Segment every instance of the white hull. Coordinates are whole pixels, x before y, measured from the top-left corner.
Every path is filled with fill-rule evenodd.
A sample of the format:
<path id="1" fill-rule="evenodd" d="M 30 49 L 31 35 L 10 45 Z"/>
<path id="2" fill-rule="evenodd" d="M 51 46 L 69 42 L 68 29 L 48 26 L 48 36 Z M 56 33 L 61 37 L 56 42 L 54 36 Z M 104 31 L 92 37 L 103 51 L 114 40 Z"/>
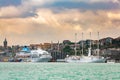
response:
<path id="1" fill-rule="evenodd" d="M 88 57 L 84 56 L 80 59 L 80 62 L 91 63 L 105 63 L 106 59 L 104 57 L 96 56 L 86 56 Z"/>
<path id="2" fill-rule="evenodd" d="M 97 60 L 67 60 L 64 62 L 73 63 L 105 63 L 105 60 L 103 59 L 99 59 Z"/>
<path id="3" fill-rule="evenodd" d="M 94 60 L 80 60 L 81 63 L 105 63 L 106 60 L 104 59 L 98 59 Z"/>
<path id="4" fill-rule="evenodd" d="M 85 57 L 86 56 L 79 58 L 81 59 L 76 59 L 66 58 L 65 61 L 69 63 L 105 63 L 106 61 L 107 60 L 103 57 L 94 57 L 96 56 L 88 57 L 89 56 Z"/>
<path id="5" fill-rule="evenodd" d="M 51 54 L 46 51 L 45 51 L 41 49 L 36 49 L 38 50 L 32 50 L 31 53 L 32 53 L 31 56 L 31 62 L 49 62 L 52 58 Z"/>
<path id="6" fill-rule="evenodd" d="M 72 63 L 79 63 L 81 61 L 79 60 L 65 60 L 65 62 Z"/>
<path id="7" fill-rule="evenodd" d="M 22 51 L 18 53 L 16 53 L 16 58 L 22 59 L 22 62 L 46 62 L 50 61 L 52 57 L 51 54 L 46 51 L 45 51 L 41 49 L 33 50 L 29 51 L 29 54 L 28 51 L 25 49 L 27 48 L 23 48 L 24 51 Z"/>
<path id="8" fill-rule="evenodd" d="M 66 58 L 65 57 L 65 62 L 72 63 L 76 63 L 80 62 L 80 56 L 70 56 Z"/>

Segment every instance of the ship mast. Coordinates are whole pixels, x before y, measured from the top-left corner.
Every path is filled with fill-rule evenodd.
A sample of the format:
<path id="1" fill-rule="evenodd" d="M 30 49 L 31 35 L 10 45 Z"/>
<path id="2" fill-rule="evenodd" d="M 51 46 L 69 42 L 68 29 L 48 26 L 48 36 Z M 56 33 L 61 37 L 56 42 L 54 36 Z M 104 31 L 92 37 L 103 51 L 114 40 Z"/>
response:
<path id="1" fill-rule="evenodd" d="M 90 50 L 92 48 L 91 45 L 92 45 L 91 38 L 91 31 L 90 34 Z"/>
<path id="2" fill-rule="evenodd" d="M 83 54 L 83 46 L 84 48 L 83 43 L 83 31 L 82 34 L 82 56 Z"/>
<path id="3" fill-rule="evenodd" d="M 75 57 L 77 55 L 76 46 L 77 45 L 76 42 L 77 37 L 77 33 L 75 33 Z"/>
<path id="4" fill-rule="evenodd" d="M 60 44 L 58 40 L 58 50 L 57 48 L 59 54 L 60 51 Z"/>
<path id="5" fill-rule="evenodd" d="M 91 56 L 91 31 L 90 33 L 90 48 L 88 48 L 88 56 Z"/>
<path id="6" fill-rule="evenodd" d="M 100 45 L 99 40 L 99 31 L 98 34 L 98 39 L 97 48 L 98 52 L 97 50 L 98 57 L 99 55 L 99 47 L 100 49 L 99 43 Z"/>

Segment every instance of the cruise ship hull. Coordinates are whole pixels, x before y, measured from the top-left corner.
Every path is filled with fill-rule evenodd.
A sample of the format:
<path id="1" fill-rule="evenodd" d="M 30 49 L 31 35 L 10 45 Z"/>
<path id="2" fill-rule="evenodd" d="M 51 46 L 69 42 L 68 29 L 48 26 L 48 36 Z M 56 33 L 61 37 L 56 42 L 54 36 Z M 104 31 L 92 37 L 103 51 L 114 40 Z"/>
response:
<path id="1" fill-rule="evenodd" d="M 33 58 L 32 57 L 31 62 L 49 62 L 50 61 L 52 57 L 50 56 L 40 56 L 42 57 Z"/>
<path id="2" fill-rule="evenodd" d="M 21 60 L 21 62 L 46 62 L 50 61 L 52 57 L 51 54 L 46 51 L 45 51 L 41 49 L 33 50 L 28 49 L 30 48 L 25 47 L 18 53 L 16 53 L 16 58 L 19 60 Z"/>
<path id="3" fill-rule="evenodd" d="M 34 58 L 30 61 L 33 62 L 48 62 L 52 59 L 50 58 Z"/>

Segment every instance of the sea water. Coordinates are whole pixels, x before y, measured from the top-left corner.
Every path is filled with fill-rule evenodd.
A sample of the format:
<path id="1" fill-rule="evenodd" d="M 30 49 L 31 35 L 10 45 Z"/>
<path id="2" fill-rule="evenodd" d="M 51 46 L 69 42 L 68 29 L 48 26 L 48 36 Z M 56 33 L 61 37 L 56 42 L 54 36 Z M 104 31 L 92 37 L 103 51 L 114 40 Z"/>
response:
<path id="1" fill-rule="evenodd" d="M 99 63 L 81 63 L 83 64 L 79 63 L 0 63 L 0 80 L 120 80 L 120 64 L 116 64 L 115 62 L 115 64 Z"/>

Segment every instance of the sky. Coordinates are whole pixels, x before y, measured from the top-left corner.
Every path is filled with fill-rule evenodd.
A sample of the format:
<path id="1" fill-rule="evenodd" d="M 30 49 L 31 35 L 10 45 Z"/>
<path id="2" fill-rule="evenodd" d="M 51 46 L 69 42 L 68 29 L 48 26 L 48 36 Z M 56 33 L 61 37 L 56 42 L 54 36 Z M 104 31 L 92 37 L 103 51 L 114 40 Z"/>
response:
<path id="1" fill-rule="evenodd" d="M 64 40 L 70 40 L 74 42 L 75 40 L 75 33 L 77 33 L 77 41 L 81 40 L 82 39 L 81 35 L 83 31 L 84 35 L 84 39 L 90 39 L 89 32 L 90 34 L 91 31 L 92 35 L 91 39 L 98 39 L 97 32 L 100 32 L 100 38 L 109 37 L 111 37 L 116 38 L 120 36 L 120 0 L 0 0 L 0 45 L 3 45 L 3 42 L 6 37 L 9 45 L 23 45 L 36 44 L 48 42 L 49 44 L 52 40 L 52 42 L 56 42 L 60 41 L 61 42 Z"/>

